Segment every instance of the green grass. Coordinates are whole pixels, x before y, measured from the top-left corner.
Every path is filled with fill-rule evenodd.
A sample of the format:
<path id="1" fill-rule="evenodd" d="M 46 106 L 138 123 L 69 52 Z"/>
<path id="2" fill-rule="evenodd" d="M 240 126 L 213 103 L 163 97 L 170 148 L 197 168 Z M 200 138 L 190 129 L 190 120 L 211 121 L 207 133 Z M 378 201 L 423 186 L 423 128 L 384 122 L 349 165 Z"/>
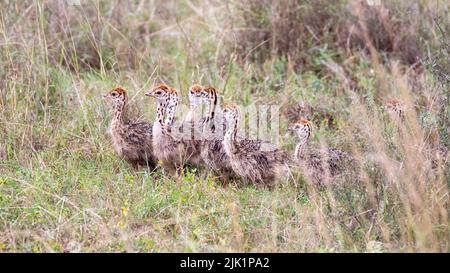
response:
<path id="1" fill-rule="evenodd" d="M 312 63 L 299 70 L 284 56 L 274 56 L 263 63 L 242 62 L 227 53 L 221 32 L 229 26 L 223 16 L 224 5 L 209 6 L 202 1 L 192 1 L 195 5 L 206 4 L 204 17 L 190 9 L 189 1 L 167 1 L 158 8 L 145 0 L 142 9 L 137 8 L 139 0 L 129 5 L 136 16 L 107 16 L 128 9 L 117 2 L 99 1 L 100 5 L 88 5 L 67 8 L 69 24 L 58 29 L 58 13 L 53 5 L 31 0 L 30 16 L 21 16 L 26 5 L 15 8 L 8 4 L 0 3 L 0 61 L 5 64 L 0 73 L 0 252 L 98 251 L 181 252 L 251 252 L 449 252 L 449 162 L 441 161 L 436 169 L 431 168 L 430 146 L 437 141 L 449 148 L 448 83 L 439 80 L 433 70 L 426 70 L 418 77 L 391 58 L 378 65 L 357 50 L 348 60 L 338 48 L 325 44 L 316 50 Z M 160 169 L 154 172 L 136 171 L 114 154 L 108 133 L 111 110 L 101 96 L 117 84 L 124 86 L 131 92 L 130 116 L 150 121 L 154 118 L 155 103 L 143 95 L 152 85 L 163 80 L 179 89 L 186 105 L 188 88 L 194 81 L 219 87 L 224 101 L 244 105 L 269 103 L 281 105 L 281 146 L 292 154 L 296 139 L 284 133 L 292 118 L 285 114 L 302 102 L 312 107 L 312 112 L 307 114 L 314 124 L 313 144 L 338 147 L 352 154 L 362 165 L 363 178 L 357 185 L 338 178 L 325 188 L 313 185 L 296 170 L 294 182 L 286 183 L 272 190 L 230 185 L 224 188 L 213 174 L 204 169 L 187 169 L 183 178 L 173 178 Z M 385 97 L 398 97 L 410 104 L 404 138 L 399 138 L 380 100 L 381 81 L 386 81 L 390 91 Z M 323 64 L 328 61 L 336 62 L 358 86 L 354 89 L 338 75 L 329 71 Z M 333 126 L 329 126 L 326 115 L 333 116 Z M 404 83 L 416 79 L 420 84 Z M 267 17 L 259 19 L 266 24 Z"/>

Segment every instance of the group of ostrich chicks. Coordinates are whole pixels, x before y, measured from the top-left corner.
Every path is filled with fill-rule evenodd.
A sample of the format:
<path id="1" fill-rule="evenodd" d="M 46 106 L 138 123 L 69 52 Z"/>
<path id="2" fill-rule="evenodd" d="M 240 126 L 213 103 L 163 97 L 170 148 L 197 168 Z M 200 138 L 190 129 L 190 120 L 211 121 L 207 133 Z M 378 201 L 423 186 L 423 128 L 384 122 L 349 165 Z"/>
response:
<path id="1" fill-rule="evenodd" d="M 220 113 L 223 117 L 223 121 L 219 124 L 224 128 L 217 128 L 215 120 L 219 93 L 215 87 L 204 87 L 197 84 L 192 85 L 189 90 L 190 111 L 182 123 L 184 136 L 180 136 L 178 128 L 174 128 L 175 113 L 179 100 L 179 95 L 175 89 L 165 84 L 159 84 L 144 95 L 155 98 L 157 103 L 155 120 L 153 124 L 145 122 L 129 122 L 124 119 L 128 99 L 127 92 L 123 87 L 117 87 L 108 92 L 104 97 L 114 105 L 114 112 L 110 126 L 110 132 L 115 152 L 137 170 L 142 166 L 153 169 L 160 165 L 167 171 L 174 175 L 180 175 L 185 166 L 200 167 L 205 167 L 214 172 L 225 185 L 231 180 L 241 183 L 271 188 L 281 181 L 285 181 L 292 177 L 292 170 L 298 168 L 316 183 L 321 183 L 327 173 L 331 177 L 337 175 L 342 170 L 341 165 L 351 160 L 351 155 L 333 148 L 312 152 L 307 145 L 312 133 L 311 122 L 302 118 L 290 126 L 289 130 L 296 134 L 298 138 L 298 143 L 292 155 L 269 142 L 244 138 L 238 134 L 238 127 L 241 117 L 239 107 L 235 104 L 227 104 L 223 106 Z M 206 117 L 201 117 L 195 122 L 195 116 L 201 106 L 206 105 Z M 397 103 L 393 103 L 393 108 L 398 107 Z M 214 134 L 221 129 L 222 134 Z M 192 137 L 194 134 L 201 137 Z"/>

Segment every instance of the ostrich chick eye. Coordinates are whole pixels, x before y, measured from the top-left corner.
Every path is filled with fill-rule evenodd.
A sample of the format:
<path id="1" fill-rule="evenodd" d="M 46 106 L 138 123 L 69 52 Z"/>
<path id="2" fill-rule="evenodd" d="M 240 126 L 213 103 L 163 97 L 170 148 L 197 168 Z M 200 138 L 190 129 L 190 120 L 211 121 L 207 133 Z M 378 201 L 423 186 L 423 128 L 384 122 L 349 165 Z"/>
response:
<path id="1" fill-rule="evenodd" d="M 117 96 L 117 92 L 116 94 L 115 92 L 111 94 L 113 97 Z"/>
<path id="2" fill-rule="evenodd" d="M 160 91 L 158 91 L 154 94 L 159 95 L 161 95 L 162 92 Z"/>

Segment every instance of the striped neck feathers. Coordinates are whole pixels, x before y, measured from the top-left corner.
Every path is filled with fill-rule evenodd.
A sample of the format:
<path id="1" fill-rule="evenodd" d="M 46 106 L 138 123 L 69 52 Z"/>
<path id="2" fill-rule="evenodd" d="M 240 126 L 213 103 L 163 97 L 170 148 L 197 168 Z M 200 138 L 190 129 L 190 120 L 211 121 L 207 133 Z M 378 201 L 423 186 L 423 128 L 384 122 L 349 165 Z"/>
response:
<path id="1" fill-rule="evenodd" d="M 305 138 L 305 140 L 297 144 L 296 149 L 295 147 L 294 157 L 297 159 L 299 159 L 303 154 L 306 149 L 307 145 L 305 144 L 307 144 L 307 140 Z"/>
<path id="2" fill-rule="evenodd" d="M 114 115 L 112 121 L 114 123 L 118 123 L 122 124 L 124 121 L 126 106 L 126 102 L 125 100 L 123 101 L 117 101 L 115 104 L 115 110 Z"/>
<path id="3" fill-rule="evenodd" d="M 215 113 L 218 102 L 218 98 L 217 93 L 215 90 L 216 89 L 211 89 L 208 95 L 208 102 L 207 113 L 208 113 L 203 127 L 203 131 L 205 131 L 207 125 L 208 126 L 210 123 L 210 128 L 214 133 L 215 127 L 214 121 L 215 119 Z"/>
<path id="4" fill-rule="evenodd" d="M 166 114 L 165 124 L 169 129 L 173 124 L 175 116 L 175 112 L 178 104 L 178 99 L 176 95 L 171 93 L 169 101 L 166 107 L 167 107 Z"/>
<path id="5" fill-rule="evenodd" d="M 165 115 L 167 105 L 164 103 L 160 101 L 158 101 L 157 106 L 157 111 L 156 120 L 159 124 L 163 125 L 163 123 Z"/>

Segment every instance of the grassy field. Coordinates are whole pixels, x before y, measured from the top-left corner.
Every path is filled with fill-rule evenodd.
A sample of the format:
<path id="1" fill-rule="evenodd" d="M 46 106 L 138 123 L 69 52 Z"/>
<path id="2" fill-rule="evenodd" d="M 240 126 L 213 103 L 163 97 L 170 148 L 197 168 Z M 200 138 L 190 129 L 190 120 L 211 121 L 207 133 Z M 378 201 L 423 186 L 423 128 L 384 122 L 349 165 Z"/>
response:
<path id="1" fill-rule="evenodd" d="M 450 7 L 447 1 L 362 1 L 281 1 L 149 0 L 7 1 L 0 4 L 0 252 L 136 252 L 230 252 L 450 252 L 449 204 L 450 168 L 449 156 L 436 151 L 450 148 Z M 108 132 L 112 110 L 101 98 L 113 86 L 122 85 L 130 91 L 130 117 L 150 121 L 154 119 L 155 103 L 143 94 L 158 82 L 165 82 L 179 89 L 186 106 L 188 87 L 195 82 L 218 87 L 225 102 L 235 102 L 242 106 L 254 104 L 275 104 L 281 107 L 280 145 L 292 154 L 296 139 L 284 133 L 289 124 L 303 115 L 314 123 L 313 145 L 336 147 L 353 155 L 359 164 L 360 181 L 329 178 L 325 186 L 314 185 L 300 172 L 294 171 L 295 181 L 283 184 L 272 190 L 231 185 L 224 188 L 213 174 L 203 169 L 187 169 L 184 177 L 175 179 L 161 171 L 135 171 L 114 154 Z M 398 98 L 406 104 L 406 118 L 399 133 L 384 107 L 384 101 Z"/>

